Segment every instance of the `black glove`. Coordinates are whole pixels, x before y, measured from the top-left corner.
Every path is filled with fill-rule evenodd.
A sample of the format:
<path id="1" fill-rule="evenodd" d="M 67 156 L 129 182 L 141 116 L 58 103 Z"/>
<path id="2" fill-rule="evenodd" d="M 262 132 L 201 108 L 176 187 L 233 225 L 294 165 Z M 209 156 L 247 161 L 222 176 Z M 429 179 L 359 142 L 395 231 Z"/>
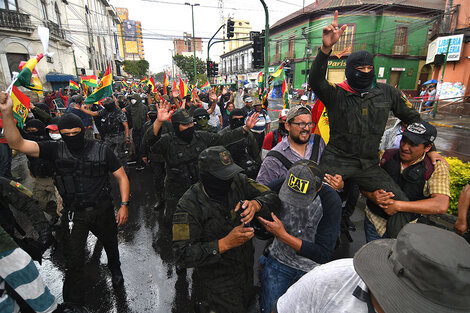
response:
<path id="1" fill-rule="evenodd" d="M 48 227 L 44 227 L 38 232 L 39 236 L 39 242 L 43 247 L 44 251 L 46 250 L 54 243 L 55 239 L 52 234 L 51 229 Z"/>

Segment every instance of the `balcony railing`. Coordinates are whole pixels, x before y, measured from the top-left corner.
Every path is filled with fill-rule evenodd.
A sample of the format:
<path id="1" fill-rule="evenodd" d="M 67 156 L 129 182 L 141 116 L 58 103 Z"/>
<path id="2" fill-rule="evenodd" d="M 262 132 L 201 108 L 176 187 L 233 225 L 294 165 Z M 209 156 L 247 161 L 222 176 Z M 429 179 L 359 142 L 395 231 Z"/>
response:
<path id="1" fill-rule="evenodd" d="M 57 38 L 58 38 L 65 39 L 64 32 L 59 25 L 51 21 L 47 21 L 47 27 L 49 28 L 50 32 L 51 35 Z"/>
<path id="2" fill-rule="evenodd" d="M 410 46 L 408 45 L 394 45 L 392 49 L 392 55 L 409 55 L 410 53 Z"/>
<path id="3" fill-rule="evenodd" d="M 295 59 L 295 50 L 290 50 L 292 51 L 287 51 L 285 55 L 285 58 L 290 59 Z"/>
<path id="4" fill-rule="evenodd" d="M 17 30 L 32 31 L 34 29 L 30 19 L 30 15 L 21 13 L 14 11 L 4 10 L 0 10 L 0 28 L 8 28 Z"/>

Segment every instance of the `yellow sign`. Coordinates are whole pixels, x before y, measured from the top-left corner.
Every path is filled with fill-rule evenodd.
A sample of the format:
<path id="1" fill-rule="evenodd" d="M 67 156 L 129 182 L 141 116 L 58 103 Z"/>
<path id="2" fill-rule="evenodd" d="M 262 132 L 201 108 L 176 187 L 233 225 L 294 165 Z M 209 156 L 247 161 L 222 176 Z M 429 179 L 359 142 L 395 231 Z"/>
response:
<path id="1" fill-rule="evenodd" d="M 126 52 L 129 53 L 138 53 L 137 42 L 138 41 L 125 41 Z"/>
<path id="2" fill-rule="evenodd" d="M 292 189 L 294 191 L 299 192 L 305 194 L 307 193 L 308 185 L 309 187 L 309 182 L 308 180 L 304 180 L 296 177 L 292 174 L 291 173 L 288 182 L 288 187 Z"/>

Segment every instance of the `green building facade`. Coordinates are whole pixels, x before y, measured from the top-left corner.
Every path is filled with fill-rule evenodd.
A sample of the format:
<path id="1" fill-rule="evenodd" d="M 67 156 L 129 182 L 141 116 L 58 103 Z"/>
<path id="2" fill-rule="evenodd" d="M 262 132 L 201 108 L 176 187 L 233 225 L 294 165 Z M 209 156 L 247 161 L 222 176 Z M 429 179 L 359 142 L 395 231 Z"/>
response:
<path id="1" fill-rule="evenodd" d="M 308 79 L 308 72 L 322 41 L 322 29 L 332 22 L 334 10 L 338 10 L 339 14 L 338 21 L 339 25 L 348 24 L 347 28 L 340 40 L 334 47 L 329 60 L 327 77 L 330 82 L 339 83 L 345 79 L 344 73 L 347 57 L 350 53 L 359 50 L 367 50 L 374 55 L 376 79 L 380 82 L 398 86 L 400 90 L 416 90 L 420 84 L 429 78 L 432 72 L 431 65 L 425 65 L 428 39 L 434 24 L 443 17 L 445 1 L 433 0 L 425 1 L 425 8 L 422 1 L 398 1 L 399 5 L 383 5 L 383 1 L 360 1 L 367 4 L 350 5 L 359 1 L 351 0 L 348 6 L 335 5 L 342 1 L 320 1 L 288 16 L 275 23 L 270 29 L 269 51 L 270 59 L 270 71 L 274 70 L 282 61 L 286 61 L 286 76 L 293 89 L 303 89 Z"/>

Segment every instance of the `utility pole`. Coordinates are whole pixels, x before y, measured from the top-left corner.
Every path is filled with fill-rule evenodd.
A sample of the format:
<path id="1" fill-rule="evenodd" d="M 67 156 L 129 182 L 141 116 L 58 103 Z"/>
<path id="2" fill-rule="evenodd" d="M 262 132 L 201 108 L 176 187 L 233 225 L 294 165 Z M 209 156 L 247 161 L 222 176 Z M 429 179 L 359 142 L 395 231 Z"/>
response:
<path id="1" fill-rule="evenodd" d="M 268 8 L 264 0 L 260 0 L 264 8 L 265 14 L 265 38 L 264 59 L 265 57 L 264 66 L 264 72 L 263 87 L 265 87 L 269 76 L 268 70 L 269 54 L 269 15 Z"/>
<path id="2" fill-rule="evenodd" d="M 191 6 L 192 16 L 192 22 L 193 40 L 193 54 L 194 60 L 193 58 L 194 72 L 194 81 L 196 81 L 197 77 L 196 58 L 196 43 L 194 23 L 194 6 L 198 6 L 201 5 L 197 3 L 195 4 L 191 4 L 187 2 L 184 4 L 187 5 Z"/>
<path id="3" fill-rule="evenodd" d="M 439 95 L 437 92 L 436 95 L 436 101 L 434 101 L 434 105 L 432 117 L 434 119 L 436 115 L 437 111 L 437 107 L 438 105 L 440 93 L 441 93 L 444 76 L 447 60 L 448 55 L 451 41 L 451 38 L 449 38 L 445 55 L 444 60 L 440 82 L 440 84 Z M 437 90 L 437 85 L 436 88 Z"/>

